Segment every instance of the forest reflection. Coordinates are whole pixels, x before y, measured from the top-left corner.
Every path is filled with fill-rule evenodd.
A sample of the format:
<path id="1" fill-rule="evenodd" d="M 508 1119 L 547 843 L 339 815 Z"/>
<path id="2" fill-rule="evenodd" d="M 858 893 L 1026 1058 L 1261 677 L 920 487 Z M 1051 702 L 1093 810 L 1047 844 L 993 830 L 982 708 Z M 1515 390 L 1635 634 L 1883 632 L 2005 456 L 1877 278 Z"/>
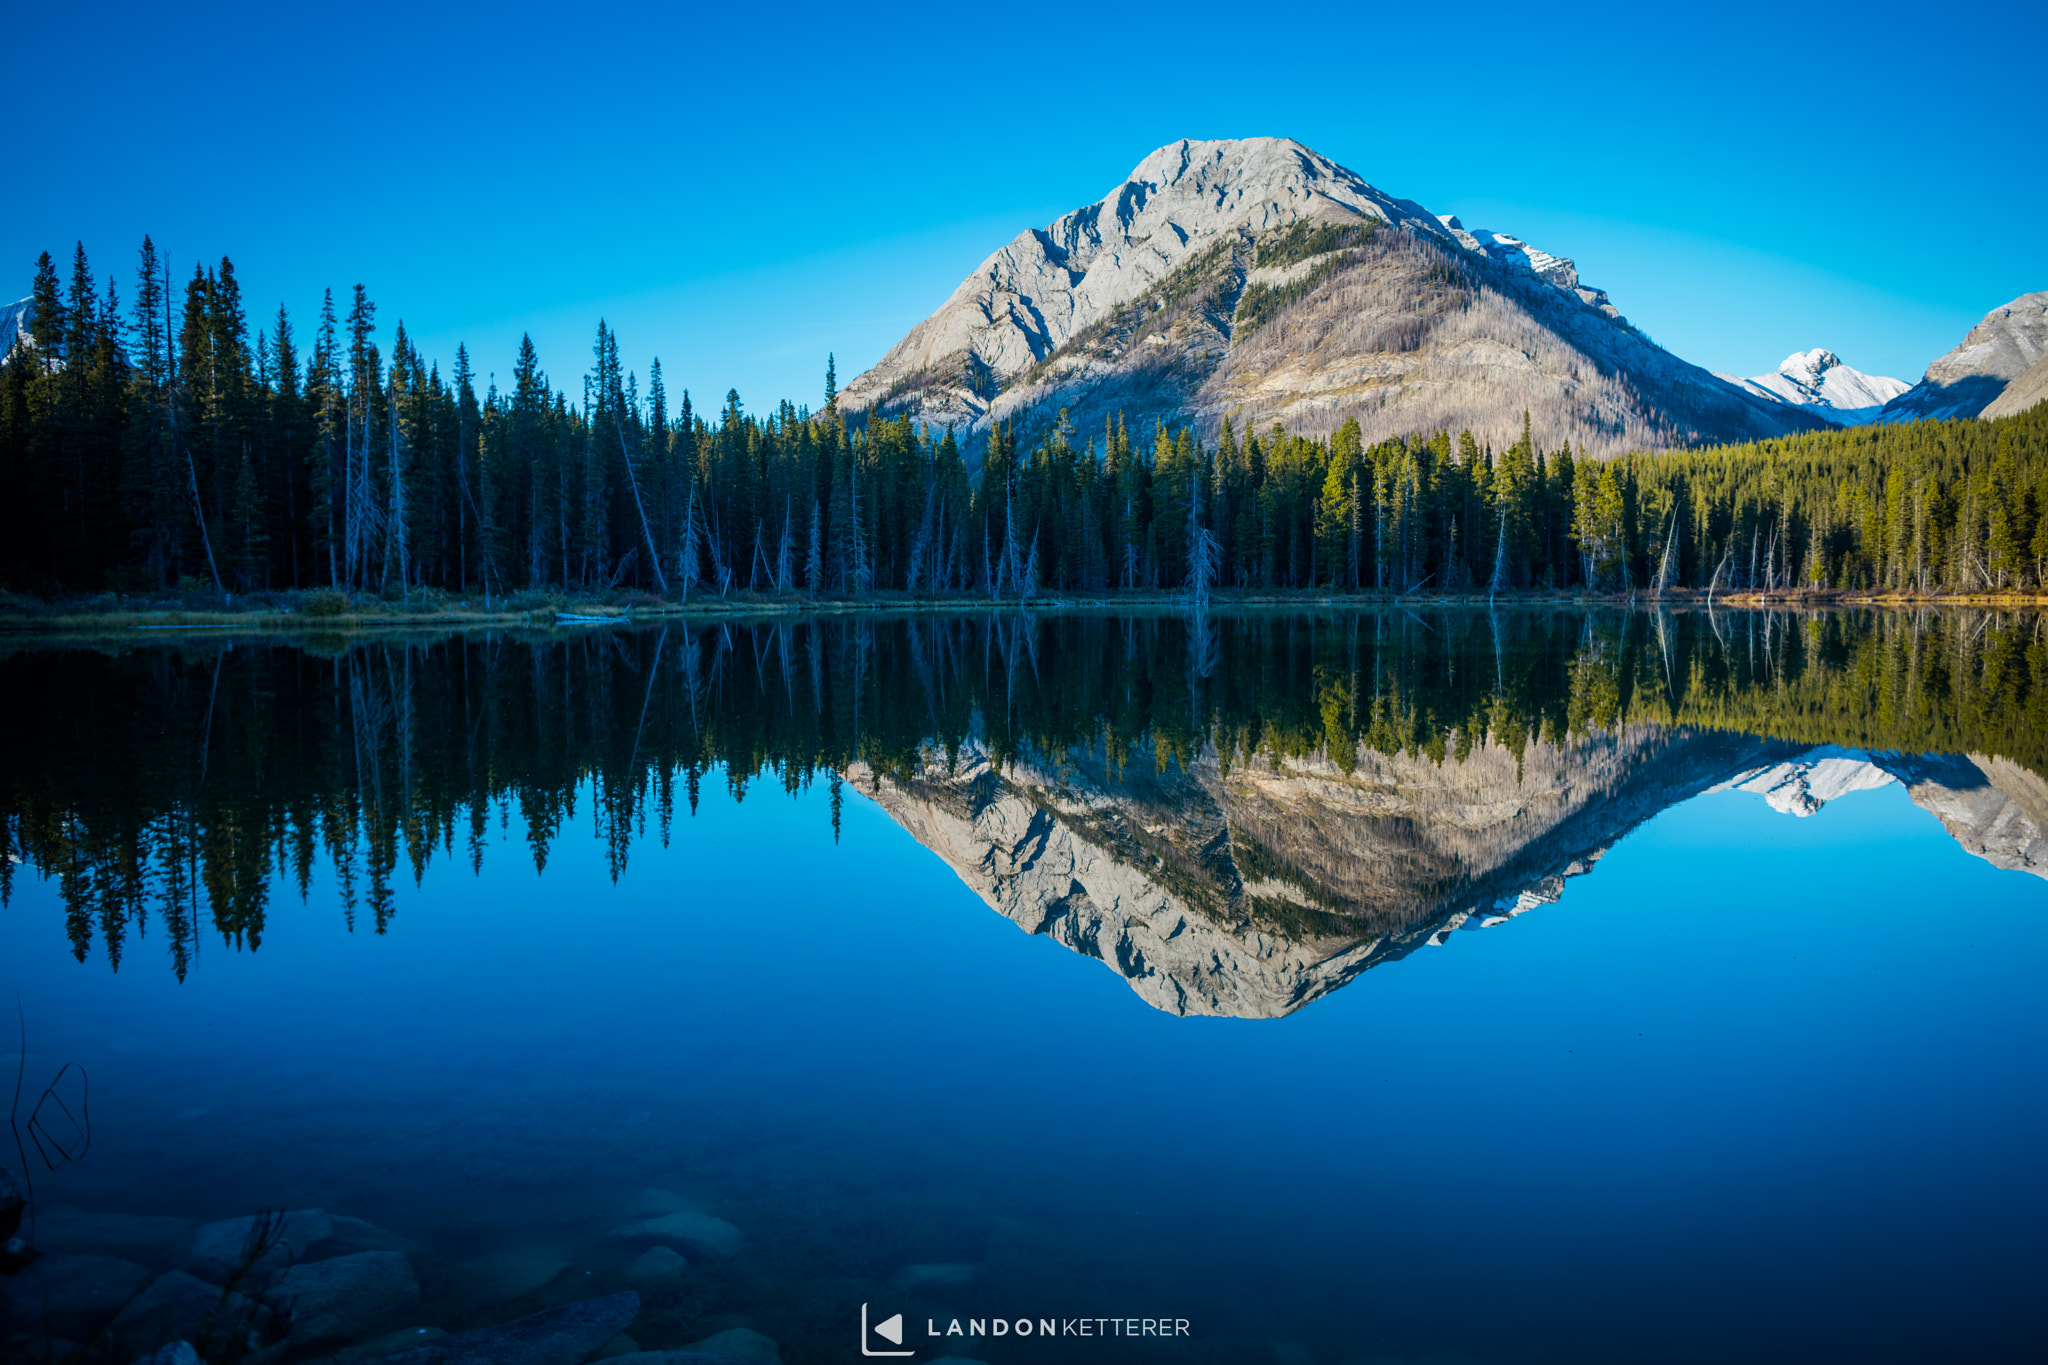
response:
<path id="1" fill-rule="evenodd" d="M 712 780 L 738 800 L 768 783 L 791 793 L 825 782 L 836 831 L 846 778 L 907 787 L 971 749 L 993 771 L 1085 755 L 1107 783 L 1209 763 L 1219 771 L 1314 757 L 1347 774 L 1372 754 L 1461 763 L 1477 745 L 1522 752 L 1631 728 L 1749 735 L 1874 751 L 1992 755 L 2048 775 L 2048 641 L 2039 615 L 1974 611 L 1693 612 L 1420 609 L 1213 617 L 1019 614 L 790 618 L 640 628 L 285 643 L 276 640 L 21 649 L 0 658 L 0 687 L 14 732 L 0 751 L 0 810 L 9 856 L 0 862 L 0 898 L 11 899 L 22 870 L 55 881 L 78 960 L 101 954 L 116 969 L 145 930 L 183 977 L 203 934 L 251 950 L 261 945 L 272 896 L 310 893 L 318 864 L 330 864 L 348 924 L 382 933 L 393 927 L 395 879 L 421 878 L 437 856 L 483 867 L 493 822 L 518 828 L 537 869 L 586 803 L 616 881 L 642 837 L 667 838 Z M 1353 908 L 1319 893 L 1318 915 Z"/>

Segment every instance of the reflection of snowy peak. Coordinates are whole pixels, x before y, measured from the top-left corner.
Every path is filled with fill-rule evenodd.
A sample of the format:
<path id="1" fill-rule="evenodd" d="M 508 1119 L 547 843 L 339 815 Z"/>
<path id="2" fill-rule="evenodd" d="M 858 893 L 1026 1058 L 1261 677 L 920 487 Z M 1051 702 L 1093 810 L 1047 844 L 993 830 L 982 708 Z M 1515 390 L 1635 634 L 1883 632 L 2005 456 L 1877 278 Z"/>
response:
<path id="1" fill-rule="evenodd" d="M 1794 760 L 1737 774 L 1711 790 L 1718 791 L 1736 790 L 1761 794 L 1774 810 L 1800 817 L 1812 815 L 1828 802 L 1852 792 L 1875 789 L 1896 781 L 1893 775 L 1875 765 L 1864 752 L 1823 745 Z"/>
<path id="2" fill-rule="evenodd" d="M 1935 816 L 1963 849 L 2001 868 L 2048 877 L 2048 782 L 2005 759 L 1974 755 L 1964 756 L 1876 754 L 1827 744 L 1784 762 L 1739 773 L 1710 790 L 1761 794 L 1773 809 L 1799 817 L 1810 816 L 1836 798 L 1902 781 L 1914 803 Z"/>
<path id="3" fill-rule="evenodd" d="M 1904 381 L 1889 377 L 1868 375 L 1845 365 L 1833 352 L 1820 348 L 1787 356 L 1775 373 L 1746 379 L 1725 375 L 1720 377 L 1760 397 L 1798 407 L 1843 425 L 1860 425 L 1874 419 L 1886 403 L 1912 387 Z"/>

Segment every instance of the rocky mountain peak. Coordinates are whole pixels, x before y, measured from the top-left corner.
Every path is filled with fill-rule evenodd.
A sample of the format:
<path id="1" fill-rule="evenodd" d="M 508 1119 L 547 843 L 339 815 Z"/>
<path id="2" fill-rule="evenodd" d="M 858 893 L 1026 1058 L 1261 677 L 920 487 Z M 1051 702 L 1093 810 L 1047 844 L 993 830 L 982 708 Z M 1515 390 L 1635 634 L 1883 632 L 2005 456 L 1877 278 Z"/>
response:
<path id="1" fill-rule="evenodd" d="M 1041 228 L 1026 229 L 985 260 L 874 366 L 842 389 L 841 410 L 954 427 L 974 460 L 994 423 L 1010 423 L 1026 445 L 1045 437 L 1064 412 L 1073 431 L 1094 432 L 1120 416 L 1138 430 L 1156 421 L 1191 424 L 1210 442 L 1227 416 L 1243 431 L 1276 421 L 1313 435 L 1357 418 L 1368 441 L 1450 427 L 1505 441 L 1518 434 L 1525 408 L 1535 415 L 1538 439 L 1601 455 L 1708 440 L 1750 439 L 1818 428 L 1823 421 L 1686 365 L 1629 325 L 1603 293 L 1581 283 L 1575 262 L 1503 232 L 1471 228 L 1379 189 L 1357 174 L 1291 138 L 1179 140 L 1148 154 L 1111 192 Z"/>

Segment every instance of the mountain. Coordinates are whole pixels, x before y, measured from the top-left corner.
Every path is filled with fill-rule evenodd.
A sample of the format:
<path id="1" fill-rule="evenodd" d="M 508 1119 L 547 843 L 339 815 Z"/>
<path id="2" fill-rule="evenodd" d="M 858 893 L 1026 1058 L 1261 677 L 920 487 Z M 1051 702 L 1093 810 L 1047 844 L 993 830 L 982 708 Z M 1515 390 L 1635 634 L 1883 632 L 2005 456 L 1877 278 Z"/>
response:
<path id="1" fill-rule="evenodd" d="M 1321 755 L 1220 766 L 1212 754 L 1187 769 L 1138 761 L 1111 771 L 1098 748 L 1015 760 L 999 768 L 978 741 L 891 778 L 854 763 L 846 777 L 1001 915 L 1117 971 L 1148 1004 L 1173 1014 L 1282 1017 L 1380 965 L 1560 900 L 1568 878 L 1588 874 L 1617 839 L 1665 808 L 1704 792 L 1750 791 L 1787 814 L 1810 816 L 1830 800 L 1899 782 L 1967 851 L 2000 867 L 2048 878 L 2048 782 L 2010 761 L 1985 757 L 1876 755 L 1827 745 L 1803 750 L 1778 740 L 1640 725 L 1558 743 L 1480 744 L 1463 756 L 1387 755 L 1361 749 L 1348 767 Z"/>
<path id="2" fill-rule="evenodd" d="M 1598 454 L 1710 441 L 1755 439 L 1824 428 L 1824 419 L 1739 387 L 1670 355 L 1628 322 L 1602 292 L 1580 282 L 1574 262 L 1382 192 L 1345 168 L 1288 138 L 1176 142 L 1151 154 L 1101 200 L 1018 236 L 983 262 L 937 310 L 842 392 L 842 409 L 954 426 L 978 450 L 992 422 L 1014 422 L 1027 443 L 1048 431 L 1063 411 L 1085 437 L 1119 414 L 1141 430 L 1155 420 L 1192 423 L 1210 441 L 1228 415 L 1242 431 L 1279 421 L 1300 432 L 1329 432 L 1355 416 L 1368 440 L 1463 426 L 1497 443 L 1518 435 L 1525 407 L 1545 443 L 1565 440 Z"/>
<path id="3" fill-rule="evenodd" d="M 1762 398 L 1795 406 L 1842 425 L 1861 425 L 1874 419 L 1886 402 L 1907 391 L 1912 386 L 1895 378 L 1867 375 L 1842 363 L 1835 354 L 1823 348 L 1789 355 L 1773 374 L 1744 379 L 1729 375 L 1718 376 Z"/>
<path id="4" fill-rule="evenodd" d="M 2019 376 L 2009 382 L 2000 395 L 1984 408 L 1979 415 L 1988 419 L 2011 416 L 2027 410 L 2048 399 L 2048 355 L 2044 355 Z"/>
<path id="5" fill-rule="evenodd" d="M 1968 333 L 1960 345 L 1931 364 L 1920 383 L 1888 402 L 1876 420 L 1883 423 L 1982 416 L 2010 385 L 2026 376 L 2048 353 L 2048 291 L 2036 291 L 1993 310 Z M 2043 381 L 2037 376 L 2027 382 L 2033 392 L 2041 393 Z"/>
<path id="6" fill-rule="evenodd" d="M 29 342 L 28 330 L 33 312 L 33 298 L 22 299 L 11 304 L 0 305 L 0 360 L 11 357 L 16 347 Z"/>

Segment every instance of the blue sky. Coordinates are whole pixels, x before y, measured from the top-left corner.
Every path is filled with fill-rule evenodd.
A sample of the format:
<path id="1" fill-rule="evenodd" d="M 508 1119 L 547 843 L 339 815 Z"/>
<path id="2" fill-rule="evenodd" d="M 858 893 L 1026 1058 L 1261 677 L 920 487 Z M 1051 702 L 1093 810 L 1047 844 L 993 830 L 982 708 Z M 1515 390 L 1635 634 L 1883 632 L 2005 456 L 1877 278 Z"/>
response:
<path id="1" fill-rule="evenodd" d="M 1971 5 L 1964 23 L 1921 5 L 1535 8 L 1182 6 L 1104 11 L 965 6 L 165 5 L 9 6 L 0 23 L 10 74 L 12 204 L 0 221 L 0 262 L 26 294 L 36 253 L 84 241 L 97 269 L 118 267 L 125 296 L 144 231 L 188 274 L 194 259 L 234 258 L 254 322 L 284 301 L 306 331 L 324 286 L 368 285 L 386 335 L 398 320 L 443 363 L 466 340 L 481 371 L 508 374 L 521 331 L 532 332 L 547 370 L 576 394 L 599 316 L 614 324 L 633 369 L 660 355 L 672 395 L 686 387 L 707 407 L 736 386 L 750 407 L 818 401 L 826 352 L 837 352 L 842 381 L 874 361 L 981 259 L 1019 231 L 1104 195 L 1150 150 L 1180 137 L 1295 136 L 1394 194 L 1567 255 L 1636 322 L 1677 354 L 1714 369 L 1760 374 L 1792 351 L 1825 344 L 1857 368 L 1912 380 L 1988 309 L 2048 282 L 2031 238 L 2048 208 L 2037 68 L 2048 47 L 2048 10 L 2037 3 Z"/>

